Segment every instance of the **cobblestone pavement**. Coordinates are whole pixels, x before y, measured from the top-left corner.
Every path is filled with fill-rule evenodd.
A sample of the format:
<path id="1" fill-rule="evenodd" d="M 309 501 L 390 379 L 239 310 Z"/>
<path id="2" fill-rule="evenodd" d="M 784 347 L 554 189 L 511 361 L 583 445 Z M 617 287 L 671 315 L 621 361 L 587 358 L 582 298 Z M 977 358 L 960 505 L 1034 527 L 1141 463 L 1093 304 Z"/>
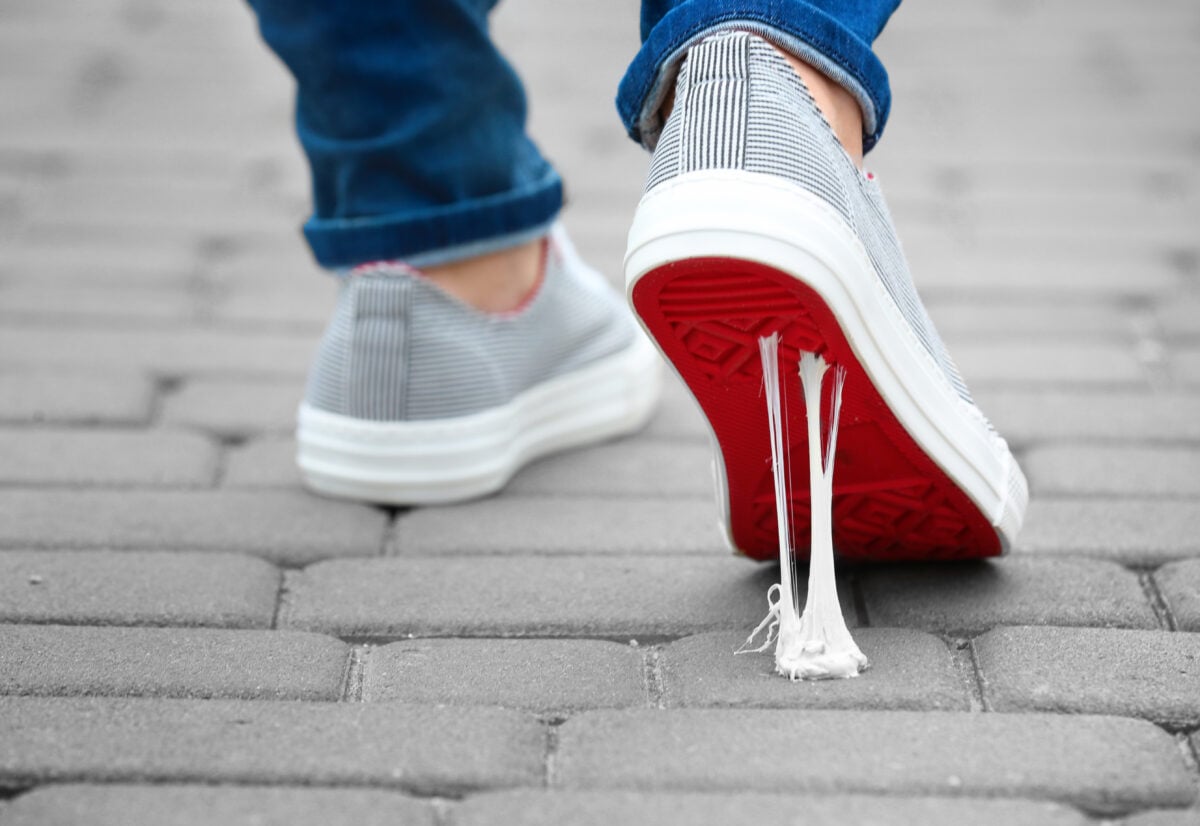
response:
<path id="1" fill-rule="evenodd" d="M 298 490 L 289 431 L 306 364 L 331 306 L 333 283 L 317 274 L 295 232 L 307 205 L 305 170 L 289 132 L 290 82 L 258 42 L 244 5 L 193 0 L 7 0 L 0 9 L 0 764 L 0 824 L 548 824 L 675 823 L 1070 824 L 1110 822 L 1160 826 L 1200 823 L 1200 152 L 1200 7 L 1190 0 L 1138 4 L 1103 0 L 912 0 L 881 41 L 898 99 L 888 136 L 870 162 L 883 179 L 929 306 L 985 408 L 1021 454 L 1035 496 L 1018 550 L 995 564 L 866 568 L 843 572 L 846 611 L 875 667 L 855 682 L 795 686 L 768 675 L 770 658 L 730 656 L 759 615 L 775 572 L 728 556 L 715 529 L 704 425 L 678 386 L 644 435 L 538 463 L 491 501 L 398 513 L 318 499 Z M 615 279 L 646 159 L 621 133 L 610 98 L 637 36 L 635 3 L 506 0 L 494 26 L 531 85 L 533 130 L 569 179 L 568 222 L 583 252 Z"/>

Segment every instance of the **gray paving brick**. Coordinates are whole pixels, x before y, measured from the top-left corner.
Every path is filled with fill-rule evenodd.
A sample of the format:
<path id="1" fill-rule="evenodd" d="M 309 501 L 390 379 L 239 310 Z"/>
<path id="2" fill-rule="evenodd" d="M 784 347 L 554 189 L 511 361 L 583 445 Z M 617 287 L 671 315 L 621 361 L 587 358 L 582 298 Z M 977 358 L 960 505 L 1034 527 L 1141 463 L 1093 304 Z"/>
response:
<path id="1" fill-rule="evenodd" d="M 84 178 L 69 178 L 44 187 L 30 218 L 37 221 L 121 228 L 133 226 L 152 231 L 202 226 L 209 232 L 241 232 L 248 226 L 277 226 L 284 232 L 296 218 L 273 205 L 266 205 L 242 193 L 232 192 L 218 182 L 198 180 L 140 181 L 123 178 L 101 181 Z"/>
<path id="2" fill-rule="evenodd" d="M 305 245 L 298 243 L 294 235 L 274 235 L 267 237 L 257 237 L 250 240 L 240 239 L 223 255 L 207 261 L 203 271 L 206 278 L 221 288 L 223 294 L 234 298 L 240 289 L 257 291 L 272 290 L 306 289 L 297 287 L 298 281 L 312 282 L 313 278 L 328 277 L 316 265 Z"/>
<path id="3" fill-rule="evenodd" d="M 1047 196 L 1030 192 L 1006 197 L 994 194 L 963 198 L 953 209 L 970 214 L 972 225 L 970 229 L 988 239 L 1021 236 L 1037 240 L 1058 237 L 1069 243 L 1078 243 L 1089 229 L 1094 235 L 1102 233 L 1113 248 L 1123 242 L 1180 240 L 1186 218 L 1177 210 L 1165 210 L 1149 221 L 1150 214 L 1143 205 L 1133 205 L 1128 197 L 1105 203 Z M 947 212 L 948 203 L 929 192 L 925 197 L 897 199 L 893 205 L 914 219 L 931 226 Z M 1154 227 L 1144 234 L 1130 229 L 1138 224 Z M 1088 296 L 1090 285 L 1084 285 L 1075 294 Z M 1052 232 L 1046 232 L 1042 222 L 1055 224 Z M 1065 294 L 1072 292 L 1068 289 L 1059 290 Z M 1174 286 L 1165 281 L 1162 287 Z"/>
<path id="4" fill-rule="evenodd" d="M 4 826 L 27 826 L 86 822 L 95 826 L 209 826 L 215 822 L 232 826 L 412 826 L 435 826 L 431 804 L 395 792 L 369 789 L 323 789 L 296 787 L 173 785 L 166 784 L 147 786 L 123 784 L 92 785 L 57 784 L 37 788 L 17 798 L 3 815 Z"/>
<path id="5" fill-rule="evenodd" d="M 964 156 L 954 159 L 931 156 L 911 159 L 907 164 L 888 166 L 886 183 L 889 193 L 898 205 L 907 199 L 923 197 L 936 203 L 938 198 L 999 205 L 1008 209 L 1035 194 L 1039 200 L 1083 206 L 1078 191 L 1073 191 L 1081 172 L 1092 168 L 1090 163 L 1078 159 L 1064 158 L 1049 162 L 1034 159 L 1000 158 L 980 158 L 974 162 Z M 1109 175 L 1102 181 L 1097 179 L 1089 193 L 1103 193 L 1123 197 L 1151 186 L 1171 189 L 1179 180 L 1170 169 L 1152 159 L 1127 158 L 1128 163 L 1109 165 Z M 1027 306 L 1034 312 L 1047 306 L 1031 298 Z M 886 35 L 901 33 L 904 27 L 890 28 Z M 911 44 L 913 34 L 910 30 L 907 34 Z"/>
<path id="6" fill-rule="evenodd" d="M 222 483 L 227 487 L 243 487 L 252 488 L 275 487 L 300 488 L 302 482 L 296 463 L 296 445 L 293 437 L 268 436 L 257 438 L 231 448 L 226 453 Z"/>
<path id="7" fill-rule="evenodd" d="M 1200 450 L 1180 446 L 1164 447 L 1150 447 L 1082 445 L 1045 445 L 1026 452 L 1021 461 L 1035 495 L 1057 494 L 1072 495 L 1088 495 L 1103 494 L 1147 497 L 1200 496 Z"/>
<path id="8" fill-rule="evenodd" d="M 306 564 L 314 560 L 336 556 L 377 554 L 382 544 L 386 515 L 381 511 L 361 505 L 322 499 L 302 492 L 266 491 L 166 491 L 44 490 L 0 489 L 0 547 L 171 549 L 251 552 L 290 565 Z M 86 519 L 63 519 L 63 513 L 86 514 Z"/>
<path id="9" fill-rule="evenodd" d="M 242 281 L 232 283 L 229 290 L 220 297 L 213 310 L 215 317 L 230 322 L 284 324 L 291 326 L 303 325 L 319 333 L 332 314 L 336 300 L 337 280 L 320 271 L 316 264 L 310 262 L 306 267 L 288 267 L 291 277 L 288 283 L 266 285 Z"/>
<path id="10" fill-rule="evenodd" d="M 0 368 L 0 421 L 11 423 L 43 422 L 48 423 L 126 425 L 144 423 L 149 419 L 153 397 L 153 386 L 147 378 L 129 373 L 96 374 L 70 371 L 13 371 Z"/>
<path id="11" fill-rule="evenodd" d="M 1041 336 L 1057 338 L 1080 336 L 1106 336 L 1116 330 L 1125 330 L 1130 323 L 1131 312 L 1116 302 L 1102 301 L 1069 303 L 1064 301 L 1050 302 L 1029 298 L 1006 301 L 992 300 L 941 298 L 939 293 L 931 290 L 931 295 L 923 294 L 927 308 L 939 331 L 954 352 L 959 341 L 979 341 L 981 337 Z"/>
<path id="12" fill-rule="evenodd" d="M 1173 350 L 1170 355 L 1170 365 L 1171 373 L 1176 382 L 1189 388 L 1200 386 L 1200 349 L 1192 348 Z"/>
<path id="13" fill-rule="evenodd" d="M 1158 500 L 1108 497 L 1089 499 L 1035 497 L 1030 504 L 1026 523 L 1018 540 L 1016 550 L 1020 554 L 1047 556 L 1097 557 L 1140 566 L 1153 565 L 1180 558 L 1200 555 L 1200 503 L 1195 499 Z"/>
<path id="14" fill-rule="evenodd" d="M 1144 368 L 1135 357 L 1132 346 L 1101 344 L 1081 344 L 1060 340 L 1052 344 L 1030 343 L 1023 339 L 993 343 L 965 342 L 954 348 L 954 358 L 972 385 L 1017 385 L 1048 384 L 1054 387 L 1144 385 L 1148 378 Z"/>
<path id="15" fill-rule="evenodd" d="M 794 792 L 847 792 L 1003 796 L 1061 800 L 1102 812 L 1188 804 L 1197 796 L 1195 786 L 1172 737 L 1146 721 L 1094 716 L 856 711 L 714 710 L 681 709 L 668 711 L 586 711 L 560 726 L 554 780 L 561 787 L 619 787 L 643 790 L 772 791 L 785 787 Z M 796 746 L 802 743 L 821 743 L 819 756 Z"/>
<path id="16" fill-rule="evenodd" d="M 0 693 L 27 695 L 88 695 L 266 699 L 339 700 L 350 648 L 334 638 L 300 632 L 162 628 L 115 628 L 49 625 L 0 625 Z"/>
<path id="17" fill-rule="evenodd" d="M 694 445 L 634 438 L 617 441 L 591 448 L 555 455 L 528 466 L 514 478 L 507 489 L 511 493 L 561 495 L 704 497 L 712 500 L 712 450 L 706 445 Z"/>
<path id="18" fill-rule="evenodd" d="M 1200 440 L 1200 396 L 1172 393 L 1067 392 L 1054 390 L 1037 391 L 988 389 L 984 387 L 975 395 L 981 407 L 1010 442 L 1020 445 L 1051 441 L 1103 440 L 1152 443 Z"/>
<path id="19" fill-rule="evenodd" d="M 1200 717 L 1200 633 L 1082 628 L 996 628 L 974 641 L 987 703 L 997 711 L 1049 711 L 1063 713 L 1090 713 L 1140 717 L 1171 726 L 1197 726 Z"/>
<path id="20" fill-rule="evenodd" d="M 997 625 L 1051 625 L 1156 628 L 1158 623 L 1135 575 L 1107 562 L 1013 557 L 989 562 L 876 567 L 861 573 L 861 585 L 871 625 L 890 627 L 915 627 L 954 633 L 982 631 Z"/>
<path id="21" fill-rule="evenodd" d="M 40 552 L 0 551 L 0 622 L 87 624 L 200 626 L 267 628 L 272 622 L 280 579 L 277 569 L 260 559 L 226 554 L 174 554 L 131 552 Z"/>
<path id="22" fill-rule="evenodd" d="M 708 443 L 711 437 L 708 425 L 701 410 L 682 382 L 673 376 L 669 375 L 665 377 L 662 396 L 656 413 L 651 419 L 643 432 L 644 437 L 663 440 L 696 441 Z"/>
<path id="23" fill-rule="evenodd" d="M 945 642 L 931 635 L 904 629 L 864 628 L 854 631 L 854 638 L 871 662 L 870 669 L 855 679 L 801 683 L 793 683 L 775 674 L 773 652 L 732 654 L 747 638 L 744 632 L 717 632 L 684 638 L 665 645 L 658 658 L 667 705 L 698 707 L 776 707 L 854 709 L 968 710 L 969 701 L 964 680 L 958 673 Z"/>
<path id="24" fill-rule="evenodd" d="M 1120 821 L 1121 826 L 1194 826 L 1200 819 L 1200 812 L 1195 809 L 1187 810 L 1163 810 L 1151 811 L 1132 816 Z"/>
<path id="25" fill-rule="evenodd" d="M 717 509 L 711 497 L 705 499 L 518 497 L 502 497 L 452 506 L 420 508 L 399 516 L 389 547 L 391 554 L 409 555 L 469 553 L 588 553 L 611 554 L 650 553 L 729 555 L 728 546 L 717 525 Z"/>
<path id="26" fill-rule="evenodd" d="M 462 705 L 495 705 L 541 712 L 563 712 L 581 709 L 638 706 L 647 702 L 641 649 L 612 642 L 592 640 L 503 639 L 414 639 L 394 643 L 370 650 L 365 669 L 363 696 L 366 701 L 396 700 L 408 703 L 428 703 Z"/>
<path id="27" fill-rule="evenodd" d="M 1178 628 L 1185 631 L 1200 631 L 1200 560 L 1188 560 L 1163 566 L 1154 574 L 1154 578 L 1166 602 Z"/>
<path id="28" fill-rule="evenodd" d="M 16 428 L 0 430 L 0 484 L 25 485 L 104 485 L 207 486 L 215 482 L 218 448 L 209 440 L 195 434 L 158 430 L 146 431 Z"/>
<path id="29" fill-rule="evenodd" d="M 0 363 L 28 367 L 56 367 L 110 369 L 139 369 L 166 375 L 228 374 L 302 377 L 316 345 L 316 337 L 308 333 L 262 333 L 210 328 L 142 329 L 75 328 L 65 337 L 58 326 L 31 325 L 0 327 Z"/>
<path id="30" fill-rule="evenodd" d="M 419 635 L 440 636 L 674 636 L 719 629 L 752 629 L 766 612 L 766 591 L 778 578 L 778 568 L 758 566 L 739 559 L 680 558 L 648 555 L 615 559 L 580 557 L 554 559 L 528 556 L 343 560 L 320 563 L 288 577 L 288 594 L 279 618 L 282 626 L 329 633 L 342 637 Z M 842 603 L 852 615 L 852 601 L 844 597 Z M 486 587 L 471 587 L 471 583 L 486 583 Z"/>
<path id="31" fill-rule="evenodd" d="M 337 785 L 377 785 L 430 794 L 459 794 L 474 789 L 542 783 L 545 730 L 528 714 L 500 709 L 364 704 L 211 700 L 5 697 L 0 698 L 0 728 L 7 733 L 0 745 L 0 787 L 21 788 L 48 781 L 241 783 Z"/>
<path id="32" fill-rule="evenodd" d="M 40 282 L 19 282 L 0 286 L 0 316 L 36 320 L 154 322 L 187 320 L 196 317 L 199 304 L 197 297 L 183 290 L 128 288 L 112 285 L 97 287 Z"/>
<path id="33" fill-rule="evenodd" d="M 1179 276 L 1168 263 L 1151 256 L 1148 244 L 1113 243 L 1101 251 L 1081 238 L 1071 239 L 1059 234 L 1036 237 L 1028 233 L 973 234 L 970 239 L 956 238 L 942 226 L 931 226 L 899 212 L 897 220 L 906 251 L 920 290 L 944 296 L 982 300 L 1006 300 L 1038 298 L 1044 301 L 1116 300 L 1130 298 L 1144 300 L 1168 294 L 1179 286 Z M 894 159 L 898 154 L 893 132 L 885 149 Z M 1058 242 L 1058 252 L 1046 246 Z"/>
<path id="34" fill-rule="evenodd" d="M 228 437 L 244 437 L 263 432 L 289 433 L 295 428 L 296 412 L 303 395 L 303 383 L 298 380 L 273 381 L 202 378 L 186 381 L 179 390 L 166 398 L 162 411 L 162 419 L 169 423 L 196 428 Z"/>
<path id="35" fill-rule="evenodd" d="M 1170 337 L 1192 338 L 1200 335 L 1200 297 L 1192 295 L 1175 295 L 1155 306 L 1155 316 L 1163 332 Z"/>
<path id="36" fill-rule="evenodd" d="M 67 245 L 61 238 L 33 237 L 24 232 L 19 243 L 14 243 L 3 251 L 3 264 L 6 281 L 39 285 L 49 281 L 55 284 L 69 284 L 89 288 L 104 285 L 161 289 L 165 287 L 178 288 L 188 284 L 195 268 L 195 251 L 191 245 L 178 243 L 175 239 L 152 239 L 143 234 L 143 244 L 134 247 L 118 238 L 76 237 Z"/>
<path id="37" fill-rule="evenodd" d="M 1200 348 L 1192 347 L 1178 347 L 1171 350 L 1170 358 L 1171 376 L 1175 378 L 1175 381 L 1189 388 L 1194 388 L 1200 386 Z M 1193 334 L 1200 333 L 1200 330 L 1193 329 Z"/>
<path id="38" fill-rule="evenodd" d="M 1010 826 L 1016 822 L 1028 826 L 1086 826 L 1090 821 L 1075 810 L 1061 804 L 1028 801 L 933 798 L 914 798 L 837 794 L 821 795 L 732 793 L 712 794 L 679 792 L 589 791 L 546 791 L 522 789 L 473 795 L 451 809 L 450 826 L 608 826 L 619 823 L 625 826 L 727 826 L 731 824 L 755 824 L 759 826 L 844 826 L 962 826 Z"/>

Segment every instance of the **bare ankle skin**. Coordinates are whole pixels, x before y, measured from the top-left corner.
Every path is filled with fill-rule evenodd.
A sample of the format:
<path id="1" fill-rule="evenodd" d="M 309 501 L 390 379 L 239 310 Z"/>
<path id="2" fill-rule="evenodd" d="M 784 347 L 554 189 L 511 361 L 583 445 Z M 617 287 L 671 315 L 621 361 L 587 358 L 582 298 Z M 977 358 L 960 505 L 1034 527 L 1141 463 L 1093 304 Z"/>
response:
<path id="1" fill-rule="evenodd" d="M 541 274 L 543 241 L 539 239 L 517 246 L 475 257 L 422 269 L 424 275 L 446 293 L 484 312 L 503 313 L 516 309 L 527 299 L 537 284 Z"/>
<path id="2" fill-rule="evenodd" d="M 484 312 L 501 313 L 515 310 L 525 301 L 538 282 L 542 265 L 542 243 L 541 239 L 477 257 L 423 269 L 424 274 L 445 292 Z M 812 66 L 787 52 L 779 51 L 806 84 L 817 106 L 830 124 L 835 134 L 857 167 L 862 168 L 862 113 L 857 101 L 850 93 Z M 663 105 L 662 114 L 664 121 L 670 113 L 674 100 L 673 88 Z"/>
<path id="3" fill-rule="evenodd" d="M 816 68 L 787 52 L 776 47 L 805 83 L 813 97 L 815 103 L 830 124 L 835 134 L 856 166 L 861 169 L 863 164 L 862 131 L 862 112 L 857 100 L 844 88 L 830 79 Z M 674 87 L 669 92 L 662 106 L 661 115 L 664 122 L 670 113 L 674 102 Z"/>
<path id="4" fill-rule="evenodd" d="M 857 100 L 843 87 L 833 81 L 814 67 L 791 54 L 780 50 L 781 53 L 807 86 L 818 108 L 826 118 L 840 142 L 857 167 L 861 169 L 863 164 L 862 125 L 862 112 Z"/>

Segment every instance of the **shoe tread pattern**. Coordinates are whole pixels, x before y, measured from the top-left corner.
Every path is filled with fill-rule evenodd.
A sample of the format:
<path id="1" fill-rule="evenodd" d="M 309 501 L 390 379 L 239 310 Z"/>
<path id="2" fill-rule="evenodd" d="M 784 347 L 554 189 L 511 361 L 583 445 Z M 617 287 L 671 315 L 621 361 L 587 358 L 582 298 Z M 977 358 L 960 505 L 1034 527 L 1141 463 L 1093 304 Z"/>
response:
<path id="1" fill-rule="evenodd" d="M 792 470 L 790 519 L 799 557 L 808 556 L 809 510 L 806 425 L 797 367 L 800 351 L 814 351 L 847 368 L 834 477 L 834 543 L 839 555 L 845 559 L 883 561 L 992 557 L 1002 550 L 995 530 L 981 512 L 905 431 L 872 385 L 827 305 L 804 282 L 760 264 L 728 259 L 692 259 L 669 264 L 641 277 L 632 296 L 640 316 L 708 416 L 725 460 L 731 535 L 739 551 L 766 560 L 777 555 L 776 517 L 758 339 L 776 332 L 780 334 L 781 375 L 794 377 L 784 383 L 789 459 Z"/>

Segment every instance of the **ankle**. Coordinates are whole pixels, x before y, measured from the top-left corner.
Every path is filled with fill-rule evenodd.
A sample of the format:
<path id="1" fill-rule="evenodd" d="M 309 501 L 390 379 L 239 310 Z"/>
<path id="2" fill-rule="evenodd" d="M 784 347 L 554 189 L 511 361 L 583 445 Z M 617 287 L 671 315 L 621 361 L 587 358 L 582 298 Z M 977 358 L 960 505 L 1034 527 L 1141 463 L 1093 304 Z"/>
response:
<path id="1" fill-rule="evenodd" d="M 829 123 L 839 141 L 858 168 L 863 168 L 863 121 L 861 108 L 858 102 L 850 92 L 814 67 L 794 55 L 776 47 L 809 89 L 816 105 Z"/>
<path id="2" fill-rule="evenodd" d="M 421 269 L 422 273 L 441 290 L 478 310 L 489 313 L 501 313 L 513 311 L 524 303 L 539 283 L 544 266 L 545 239 L 538 239 L 527 243 L 475 257 Z"/>

